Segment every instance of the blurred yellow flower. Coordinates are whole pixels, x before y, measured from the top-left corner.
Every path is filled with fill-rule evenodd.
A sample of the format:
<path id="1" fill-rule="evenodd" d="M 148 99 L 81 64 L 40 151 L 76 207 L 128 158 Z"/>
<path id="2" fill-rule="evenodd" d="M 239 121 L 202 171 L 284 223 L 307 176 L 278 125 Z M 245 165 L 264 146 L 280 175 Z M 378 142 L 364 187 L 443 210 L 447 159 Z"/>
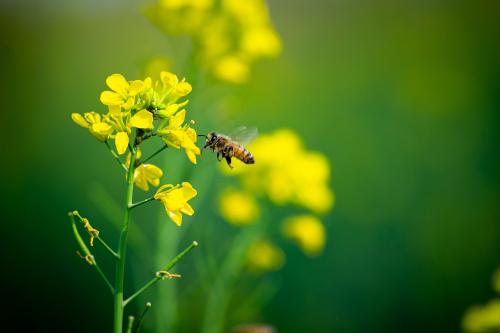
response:
<path id="1" fill-rule="evenodd" d="M 194 214 L 193 208 L 189 205 L 188 201 L 195 197 L 197 195 L 197 191 L 193 188 L 191 184 L 187 182 L 183 182 L 181 185 L 173 186 L 175 185 L 168 184 L 161 186 L 157 191 L 154 198 L 162 202 L 168 215 L 173 222 L 178 226 L 182 226 L 182 214 L 188 215 L 190 216 Z"/>
<path id="2" fill-rule="evenodd" d="M 282 228 L 283 235 L 287 238 L 294 240 L 304 253 L 311 256 L 318 255 L 323 249 L 325 244 L 326 232 L 324 227 L 320 220 L 311 215 L 300 215 L 287 218 L 284 222 Z"/>
<path id="3" fill-rule="evenodd" d="M 297 134 L 290 129 L 281 129 L 269 134 L 262 135 L 247 147 L 255 156 L 256 164 L 249 167 L 239 163 L 234 163 L 234 170 L 227 173 L 240 176 L 244 187 L 253 192 L 266 194 L 273 202 L 279 204 L 294 203 L 318 213 L 324 213 L 332 208 L 334 201 L 334 194 L 329 184 L 330 178 L 330 163 L 323 154 L 306 150 Z M 222 165 L 222 169 L 228 169 L 226 165 Z"/>
<path id="4" fill-rule="evenodd" d="M 261 272 L 277 270 L 283 266 L 285 260 L 285 256 L 282 250 L 274 245 L 268 241 L 264 240 L 260 240 L 255 242 L 249 247 L 247 256 L 249 269 L 255 272 Z"/>
<path id="5" fill-rule="evenodd" d="M 113 128 L 108 124 L 102 120 L 101 115 L 95 112 L 87 112 L 83 116 L 77 113 L 72 113 L 71 117 L 74 122 L 84 128 L 89 129 L 90 133 L 100 141 L 106 141 L 113 131 Z"/>
<path id="6" fill-rule="evenodd" d="M 144 83 L 140 80 L 136 80 L 128 82 L 123 75 L 119 74 L 112 74 L 106 78 L 106 83 L 111 90 L 102 92 L 100 96 L 100 100 L 104 105 L 113 106 L 119 106 L 128 111 L 135 103 L 135 97 L 144 87 Z"/>
<path id="7" fill-rule="evenodd" d="M 484 305 L 480 306 L 474 306 L 469 309 L 466 313 L 463 319 L 462 325 L 464 330 L 468 332 L 489 332 L 498 331 L 500 328 L 500 299 L 493 299 L 488 303 Z"/>
<path id="8" fill-rule="evenodd" d="M 195 57 L 201 66 L 219 80 L 235 84 L 244 83 L 250 77 L 251 67 L 256 60 L 265 57 L 274 57 L 280 54 L 282 49 L 281 40 L 272 25 L 268 9 L 265 0 L 224 0 L 220 1 L 206 0 L 160 0 L 157 4 L 149 7 L 146 14 L 159 28 L 169 35 L 176 35 L 187 34 L 192 40 L 194 45 L 197 45 Z"/>
<path id="9" fill-rule="evenodd" d="M 219 60 L 214 64 L 213 73 L 215 77 L 221 80 L 237 84 L 241 84 L 247 81 L 250 74 L 249 64 L 240 58 L 236 56 L 225 56 Z"/>
<path id="10" fill-rule="evenodd" d="M 247 30 L 242 37 L 241 47 L 249 56 L 253 58 L 264 57 L 273 57 L 279 55 L 281 52 L 282 44 L 281 46 L 281 41 L 275 31 L 267 27 L 258 27 Z"/>
<path id="11" fill-rule="evenodd" d="M 226 189 L 221 195 L 219 201 L 219 206 L 220 212 L 224 219 L 234 225 L 240 226 L 247 225 L 256 221 L 260 214 L 260 210 L 254 197 L 248 193 L 230 189 Z"/>

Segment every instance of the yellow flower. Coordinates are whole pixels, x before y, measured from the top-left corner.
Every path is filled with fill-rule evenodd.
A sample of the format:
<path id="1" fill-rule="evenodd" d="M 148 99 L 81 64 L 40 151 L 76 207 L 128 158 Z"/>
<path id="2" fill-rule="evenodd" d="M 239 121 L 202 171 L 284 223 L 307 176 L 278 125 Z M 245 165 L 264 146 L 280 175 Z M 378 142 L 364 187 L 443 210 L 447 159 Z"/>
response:
<path id="1" fill-rule="evenodd" d="M 250 75 L 250 70 L 247 62 L 243 61 L 240 57 L 232 56 L 225 56 L 218 61 L 214 66 L 213 72 L 215 77 L 221 80 L 237 84 L 243 83 L 247 81 Z"/>
<path id="2" fill-rule="evenodd" d="M 83 116 L 77 113 L 72 113 L 71 117 L 74 122 L 84 128 L 89 129 L 90 133 L 100 141 L 106 141 L 113 131 L 112 127 L 101 119 L 101 115 L 95 112 L 87 112 Z"/>
<path id="3" fill-rule="evenodd" d="M 196 46 L 196 56 L 201 66 L 219 80 L 235 84 L 241 84 L 247 81 L 250 76 L 250 68 L 253 62 L 260 58 L 277 56 L 281 51 L 281 40 L 272 25 L 266 2 L 262 0 L 159 0 L 158 4 L 148 8 L 147 14 L 153 22 L 168 35 L 188 35 Z"/>
<path id="4" fill-rule="evenodd" d="M 219 203 L 220 214 L 229 222 L 234 225 L 239 226 L 247 225 L 256 221 L 260 213 L 257 203 L 253 196 L 247 193 L 228 189 L 222 193 Z"/>
<path id="5" fill-rule="evenodd" d="M 264 240 L 259 240 L 254 243 L 249 247 L 247 255 L 248 265 L 251 270 L 257 272 L 261 272 L 277 270 L 283 266 L 285 260 L 285 256 L 282 250 L 274 245 L 268 241 Z"/>
<path id="6" fill-rule="evenodd" d="M 182 226 L 182 213 L 190 216 L 194 214 L 193 208 L 189 205 L 188 201 L 195 197 L 197 195 L 197 191 L 193 188 L 191 184 L 187 182 L 183 182 L 182 185 L 172 186 L 174 185 L 169 184 L 161 186 L 157 191 L 154 198 L 162 202 L 168 215 L 173 222 L 178 226 Z"/>
<path id="7" fill-rule="evenodd" d="M 141 164 L 135 168 L 134 175 L 134 184 L 139 188 L 144 191 L 149 191 L 149 184 L 155 187 L 159 187 L 160 179 L 163 175 L 163 171 L 155 165 L 151 164 Z M 136 161 L 140 161 L 141 156 L 142 154 L 141 150 L 137 147 Z M 130 168 L 130 162 L 131 154 L 129 153 L 125 161 L 125 165 Z"/>
<path id="8" fill-rule="evenodd" d="M 329 161 L 323 154 L 306 150 L 299 136 L 294 132 L 288 129 L 282 129 L 270 134 L 263 134 L 247 147 L 255 157 L 257 163 L 251 167 L 238 165 L 240 164 L 235 162 L 235 169 L 229 173 L 240 176 L 245 187 L 252 192 L 265 193 L 272 202 L 279 204 L 294 203 L 318 213 L 324 213 L 332 208 L 335 198 L 329 184 L 331 171 Z"/>
<path id="9" fill-rule="evenodd" d="M 273 57 L 278 55 L 281 51 L 281 41 L 275 31 L 267 27 L 254 27 L 256 28 L 249 29 L 245 32 L 242 38 L 242 46 L 243 50 L 253 58 L 265 56 L 269 57 Z"/>
<path id="10" fill-rule="evenodd" d="M 500 299 L 493 299 L 488 303 L 482 306 L 474 306 L 469 309 L 466 313 L 463 320 L 462 325 L 465 331 L 470 332 L 489 332 L 498 331 L 500 328 Z"/>
<path id="11" fill-rule="evenodd" d="M 120 155 L 124 153 L 128 147 L 129 141 L 129 136 L 132 127 L 148 130 L 153 128 L 153 117 L 152 113 L 144 109 L 134 114 L 130 119 L 129 116 L 129 112 L 122 112 L 110 114 L 111 119 L 113 119 L 113 123 L 117 132 L 115 135 L 115 144 L 117 151 Z"/>
<path id="12" fill-rule="evenodd" d="M 192 163 L 196 165 L 196 155 L 200 155 L 200 149 L 196 145 L 197 135 L 195 130 L 188 126 L 182 126 L 185 119 L 186 110 L 181 110 L 171 117 L 167 126 L 157 131 L 157 133 L 163 140 L 167 144 L 171 147 L 179 149 L 181 147 L 185 149 L 186 154 Z"/>
<path id="13" fill-rule="evenodd" d="M 285 237 L 289 238 L 295 241 L 302 250 L 307 254 L 311 256 L 319 254 L 323 250 L 325 242 L 326 234 L 323 224 L 315 217 L 311 215 L 301 215 L 288 218 L 284 221 L 282 230 Z"/>
<path id="14" fill-rule="evenodd" d="M 144 83 L 140 80 L 136 80 L 128 82 L 123 75 L 119 74 L 112 74 L 106 78 L 106 83 L 112 91 L 106 91 L 102 92 L 100 96 L 100 100 L 104 105 L 113 106 L 119 106 L 126 110 L 130 110 L 134 106 L 135 102 L 135 96 L 142 91 L 144 87 Z"/>

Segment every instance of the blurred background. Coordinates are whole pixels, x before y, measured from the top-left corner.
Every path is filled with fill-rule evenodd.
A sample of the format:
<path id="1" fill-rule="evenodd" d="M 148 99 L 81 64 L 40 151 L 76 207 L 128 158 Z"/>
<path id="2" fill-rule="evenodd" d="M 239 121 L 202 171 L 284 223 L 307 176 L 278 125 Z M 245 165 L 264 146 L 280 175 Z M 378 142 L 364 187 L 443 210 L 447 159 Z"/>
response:
<path id="1" fill-rule="evenodd" d="M 252 68 L 252 77 L 246 85 L 233 89 L 231 103 L 237 105 L 237 122 L 257 126 L 262 133 L 283 127 L 294 128 L 308 148 L 325 153 L 332 165 L 332 186 L 337 197 L 333 211 L 322 218 L 329 234 L 323 254 L 311 259 L 292 246 L 286 248 L 287 260 L 282 269 L 260 278 L 273 280 L 277 290 L 255 318 L 285 332 L 459 332 L 463 314 L 471 304 L 484 303 L 494 295 L 490 285 L 491 275 L 500 262 L 500 148 L 500 39 L 500 3 L 495 1 L 341 1 L 269 0 L 269 6 L 274 26 L 282 38 L 283 52 L 279 58 L 261 61 Z M 2 326 L 13 330 L 90 332 L 111 331 L 112 302 L 98 276 L 77 257 L 66 213 L 76 208 L 92 218 L 112 244 L 116 244 L 115 230 L 95 206 L 95 197 L 102 187 L 119 200 L 124 190 L 123 179 L 105 148 L 71 122 L 70 113 L 103 110 L 98 99 L 107 75 L 121 72 L 128 78 L 141 78 L 145 64 L 153 57 L 177 51 L 142 13 L 147 1 L 2 1 L 0 7 L 0 89 L 2 96 L 1 146 L 2 272 Z M 209 223 L 200 207 L 188 224 Z M 195 109 L 188 107 L 194 119 L 205 117 L 202 104 Z M 188 300 L 194 310 L 203 300 L 202 296 Z M 203 156 L 200 166 L 212 164 L 213 155 Z M 182 266 L 189 267 L 198 253 L 194 251 Z M 224 225 L 213 222 L 215 235 Z M 108 267 L 113 263 L 104 259 L 101 266 Z"/>

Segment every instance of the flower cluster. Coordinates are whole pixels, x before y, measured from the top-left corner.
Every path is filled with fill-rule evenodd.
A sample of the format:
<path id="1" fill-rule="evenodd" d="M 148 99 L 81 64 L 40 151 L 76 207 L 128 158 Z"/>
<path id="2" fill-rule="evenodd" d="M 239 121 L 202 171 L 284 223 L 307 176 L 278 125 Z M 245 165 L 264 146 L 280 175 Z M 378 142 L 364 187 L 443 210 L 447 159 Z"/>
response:
<path id="1" fill-rule="evenodd" d="M 149 8 L 147 14 L 154 23 L 168 35 L 188 35 L 192 39 L 196 52 L 197 60 L 216 78 L 223 81 L 238 84 L 245 82 L 249 78 L 251 64 L 260 58 L 269 57 L 274 57 L 280 54 L 282 46 L 280 38 L 274 29 L 270 20 L 268 9 L 264 0 L 160 0 L 157 4 Z"/>
<path id="2" fill-rule="evenodd" d="M 248 260 L 248 265 L 251 270 L 255 272 L 262 272 L 276 270 L 282 267 L 285 260 L 285 256 L 282 250 L 267 240 L 258 240 L 252 244 L 248 250 L 247 254 Z"/>
<path id="3" fill-rule="evenodd" d="M 255 157 L 256 164 L 249 167 L 236 160 L 232 171 L 223 163 L 223 171 L 231 175 L 237 175 L 241 185 L 241 190 L 228 190 L 220 196 L 220 213 L 229 223 L 240 226 L 252 223 L 258 219 L 260 209 L 255 198 L 267 198 L 270 203 L 278 205 L 292 204 L 298 206 L 304 213 L 288 217 L 282 221 L 281 232 L 284 237 L 295 242 L 304 253 L 310 256 L 314 256 L 320 254 L 324 247 L 326 239 L 326 229 L 316 214 L 324 214 L 332 208 L 334 201 L 334 194 L 330 187 L 330 166 L 326 157 L 318 152 L 313 152 L 305 149 L 301 140 L 297 134 L 288 129 L 281 129 L 269 134 L 262 135 L 247 147 Z"/>
<path id="4" fill-rule="evenodd" d="M 117 152 L 120 156 L 125 153 L 130 144 L 130 137 L 133 128 L 139 130 L 136 140 L 141 140 L 157 135 L 170 147 L 185 149 L 187 155 L 192 162 L 196 164 L 196 155 L 200 155 L 200 150 L 195 144 L 197 135 L 190 123 L 184 123 L 186 111 L 184 107 L 188 101 L 179 102 L 179 99 L 189 94 L 192 89 L 191 85 L 184 80 L 179 80 L 176 75 L 168 72 L 161 72 L 160 80 L 153 83 L 152 79 L 128 81 L 120 74 L 113 74 L 107 77 L 106 83 L 110 90 L 102 92 L 100 96 L 101 103 L 108 107 L 108 112 L 104 115 L 94 112 L 87 112 L 83 116 L 77 113 L 72 113 L 72 118 L 78 125 L 89 129 L 90 133 L 100 141 L 114 140 Z"/>
<path id="5" fill-rule="evenodd" d="M 498 331 L 500 328 L 500 298 L 497 297 L 491 300 L 486 304 L 473 306 L 467 311 L 463 319 L 463 327 L 466 332 L 472 332 L 476 333 Z M 497 293 L 500 293 L 500 268 L 498 268 L 493 276 L 493 287 Z"/>
<path id="6" fill-rule="evenodd" d="M 107 77 L 106 82 L 109 89 L 101 93 L 100 100 L 109 110 L 105 115 L 94 112 L 87 112 L 82 115 L 77 113 L 71 115 L 73 121 L 82 127 L 87 128 L 91 134 L 99 140 L 108 144 L 108 140 L 113 140 L 116 152 L 115 156 L 127 171 L 131 166 L 131 153 L 135 153 L 133 180 L 134 185 L 144 191 L 148 191 L 150 186 L 159 187 L 163 172 L 158 166 L 141 161 L 142 153 L 139 147 L 141 143 L 153 137 L 158 137 L 163 141 L 164 146 L 178 149 L 183 148 L 188 158 L 195 165 L 197 161 L 196 156 L 200 154 L 200 149 L 196 146 L 197 136 L 195 129 L 191 127 L 192 122 L 185 122 L 187 100 L 179 101 L 191 92 L 192 88 L 190 84 L 184 80 L 179 80 L 175 74 L 168 72 L 160 72 L 160 79 L 155 82 L 149 77 L 143 80 L 127 81 L 122 74 L 113 74 Z M 164 205 L 168 215 L 175 224 L 182 225 L 182 214 L 191 215 L 195 212 L 187 202 L 195 196 L 196 192 L 188 182 L 180 185 L 165 184 L 155 194 L 154 199 L 161 201 Z M 118 155 L 123 155 L 127 150 L 131 151 L 123 164 Z"/>

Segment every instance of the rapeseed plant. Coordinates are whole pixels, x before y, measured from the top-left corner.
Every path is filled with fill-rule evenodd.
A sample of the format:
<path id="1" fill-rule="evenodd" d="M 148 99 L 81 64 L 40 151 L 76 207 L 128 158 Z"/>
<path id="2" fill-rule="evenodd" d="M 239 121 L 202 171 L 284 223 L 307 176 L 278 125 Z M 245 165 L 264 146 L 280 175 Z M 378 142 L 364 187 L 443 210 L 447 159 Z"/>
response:
<path id="1" fill-rule="evenodd" d="M 122 74 L 113 74 L 107 77 L 106 83 L 110 89 L 101 93 L 100 100 L 109 109 L 105 115 L 89 111 L 82 116 L 76 112 L 71 115 L 74 122 L 85 128 L 99 141 L 104 142 L 109 151 L 126 173 L 127 188 L 125 198 L 125 205 L 118 249 L 114 250 L 101 237 L 98 230 L 90 224 L 89 220 L 75 211 L 69 213 L 74 234 L 85 261 L 96 269 L 109 288 L 114 298 L 114 333 L 122 333 L 124 307 L 156 282 L 163 279 L 180 278 L 180 275 L 168 272 L 174 265 L 196 246 L 198 242 L 194 242 L 157 273 L 149 282 L 128 298 L 124 298 L 124 286 L 125 264 L 130 215 L 131 210 L 148 202 L 158 200 L 164 205 L 167 215 L 177 226 L 181 226 L 183 215 L 194 215 L 194 209 L 189 203 L 198 193 L 188 181 L 177 185 L 165 183 L 149 198 L 133 203 L 134 186 L 146 192 L 152 187 L 158 187 L 164 172 L 157 166 L 146 162 L 166 148 L 184 149 L 189 160 L 196 165 L 196 156 L 201 154 L 196 144 L 197 135 L 192 122 L 185 122 L 187 100 L 180 102 L 178 100 L 189 94 L 193 88 L 184 79 L 180 81 L 174 73 L 161 72 L 159 80 L 153 83 L 152 79 L 127 81 Z M 96 238 L 114 258 L 116 262 L 114 284 L 110 281 L 98 264 L 96 259 L 80 235 L 76 223 L 80 221 L 90 237 L 89 243 L 91 248 Z M 156 137 L 164 143 L 163 147 L 146 159 L 142 160 L 142 153 L 139 146 L 146 141 Z M 138 331 L 144 312 L 134 324 L 134 316 L 129 317 L 128 332 Z M 128 150 L 127 158 L 120 157 Z M 114 140 L 114 149 L 108 142 Z M 152 307 L 148 301 L 146 308 Z"/>

